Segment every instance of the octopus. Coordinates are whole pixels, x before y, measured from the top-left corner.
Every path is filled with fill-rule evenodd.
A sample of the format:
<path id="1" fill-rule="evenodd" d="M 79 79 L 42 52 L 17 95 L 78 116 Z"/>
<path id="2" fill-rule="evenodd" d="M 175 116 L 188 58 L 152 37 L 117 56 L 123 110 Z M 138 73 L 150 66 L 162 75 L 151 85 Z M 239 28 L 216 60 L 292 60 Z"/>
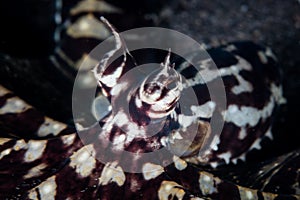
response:
<path id="1" fill-rule="evenodd" d="M 55 35 L 55 40 L 60 41 L 59 31 L 65 28 L 69 40 L 75 40 L 83 36 L 101 39 L 105 31 L 105 37 L 111 32 L 114 37 L 115 46 L 103 55 L 102 59 L 94 65 L 88 76 L 92 76 L 97 83 L 97 92 L 91 110 L 95 123 L 86 125 L 85 121 L 75 121 L 75 127 L 47 116 L 3 86 L 0 87 L 0 199 L 9 199 L 156 199 L 162 200 L 175 199 L 243 199 L 300 199 L 299 185 L 300 163 L 299 149 L 259 164 L 245 172 L 244 176 L 249 176 L 248 187 L 217 176 L 215 172 L 222 165 L 237 165 L 241 162 L 245 162 L 247 154 L 254 149 L 260 150 L 262 141 L 266 138 L 272 138 L 272 126 L 276 112 L 285 101 L 280 80 L 280 74 L 275 57 L 270 48 L 260 46 L 248 41 L 234 42 L 207 50 L 218 70 L 213 69 L 211 61 L 201 60 L 197 54 L 191 53 L 189 57 L 199 64 L 199 71 L 187 61 L 174 62 L 171 50 L 163 52 L 164 58 L 159 66 L 148 73 L 141 73 L 142 77 L 135 83 L 135 75 L 127 74 L 138 66 L 126 46 L 126 42 L 111 24 L 103 16 L 100 21 L 94 21 L 90 13 L 69 26 L 59 26 Z M 86 0 L 75 5 L 69 12 L 74 15 L 85 11 L 94 12 L 101 8 L 108 12 L 122 12 L 119 8 L 112 7 L 101 1 Z M 225 87 L 226 103 L 225 109 L 208 93 L 208 84 L 213 86 L 217 77 L 221 77 Z M 79 64 L 67 55 L 63 49 L 68 49 L 68 43 L 60 43 L 51 59 L 57 66 L 62 61 L 78 69 Z M 185 110 L 180 103 L 184 98 L 186 90 L 192 90 L 196 96 L 196 102 L 187 102 Z M 215 116 L 218 123 L 224 123 L 220 134 L 216 134 L 212 120 Z M 122 52 L 117 62 L 106 64 L 117 52 Z M 76 22 L 94 26 L 77 26 Z"/>

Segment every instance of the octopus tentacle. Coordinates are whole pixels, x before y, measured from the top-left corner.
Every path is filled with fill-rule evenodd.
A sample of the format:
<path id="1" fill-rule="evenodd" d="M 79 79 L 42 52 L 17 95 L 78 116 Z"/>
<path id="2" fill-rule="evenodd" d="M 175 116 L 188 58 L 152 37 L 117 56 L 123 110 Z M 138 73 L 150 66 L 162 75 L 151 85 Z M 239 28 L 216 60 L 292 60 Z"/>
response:
<path id="1" fill-rule="evenodd" d="M 254 148 L 261 149 L 260 144 L 263 138 L 272 136 L 271 131 L 274 112 L 280 104 L 284 103 L 278 70 L 275 66 L 276 59 L 268 48 L 261 47 L 250 42 L 238 42 L 207 50 L 213 60 L 201 60 L 195 55 L 191 54 L 192 59 L 199 61 L 200 72 L 186 62 L 176 66 L 170 66 L 171 55 L 170 50 L 160 68 L 147 76 L 137 87 L 129 88 L 132 82 L 125 73 L 136 66 L 134 59 L 130 54 L 123 39 L 109 22 L 103 16 L 100 21 L 93 16 L 93 12 L 106 12 L 119 13 L 123 11 L 103 2 L 91 1 L 80 1 L 70 11 L 71 16 L 87 12 L 73 24 L 67 19 L 63 24 L 60 16 L 62 8 L 61 1 L 57 1 L 56 22 L 59 26 L 55 34 L 55 41 L 58 46 L 52 61 L 59 66 L 61 61 L 76 68 L 81 60 L 74 61 L 64 50 L 71 49 L 61 38 L 59 32 L 66 28 L 66 35 L 74 40 L 87 37 L 102 40 L 109 35 L 108 27 L 114 36 L 115 42 L 114 48 L 106 53 L 100 62 L 94 67 L 92 71 L 103 94 L 96 99 L 107 108 L 95 114 L 101 128 L 93 126 L 78 130 L 88 137 L 80 138 L 72 127 L 47 117 L 0 85 L 0 182 L 6 184 L 0 185 L 0 197 L 10 199 L 170 199 L 299 199 L 299 180 L 293 179 L 293 194 L 286 193 L 276 194 L 276 186 L 282 186 L 277 181 L 292 170 L 294 175 L 299 179 L 299 150 L 275 159 L 252 173 L 262 181 L 262 191 L 244 187 L 222 179 L 206 171 L 205 165 L 217 166 L 221 163 L 235 162 Z M 228 101 L 226 110 L 220 110 L 217 102 L 211 101 L 206 84 L 213 83 L 220 74 L 224 82 Z M 192 88 L 195 92 L 198 102 L 188 106 L 189 114 L 181 112 L 179 101 L 184 91 Z M 166 148 L 173 162 L 169 165 L 162 164 L 166 159 L 162 153 L 157 153 L 158 157 L 151 161 L 144 160 L 142 154 L 158 151 Z M 213 115 L 217 115 L 225 122 L 222 134 L 216 136 L 210 121 Z M 108 64 L 119 50 L 122 55 L 121 60 Z M 129 165 L 130 169 L 140 168 L 141 173 L 129 173 L 124 166 Z M 150 132 L 153 127 L 158 127 L 158 134 L 154 135 Z M 219 70 L 211 69 L 212 61 L 216 62 Z M 127 113 L 125 108 L 119 105 L 124 102 L 129 107 Z M 127 157 L 124 152 L 134 153 L 132 157 Z M 201 152 L 204 146 L 209 146 L 205 152 Z M 189 129 L 192 125 L 197 129 Z M 96 63 L 92 58 L 90 63 Z"/>
<path id="2" fill-rule="evenodd" d="M 18 97 L 10 91 L 0 85 L 0 133 L 1 137 L 9 137 L 28 138 L 26 139 L 35 138 L 45 138 L 54 137 L 71 133 L 75 131 L 75 129 L 71 127 L 45 116 L 45 115 Z"/>

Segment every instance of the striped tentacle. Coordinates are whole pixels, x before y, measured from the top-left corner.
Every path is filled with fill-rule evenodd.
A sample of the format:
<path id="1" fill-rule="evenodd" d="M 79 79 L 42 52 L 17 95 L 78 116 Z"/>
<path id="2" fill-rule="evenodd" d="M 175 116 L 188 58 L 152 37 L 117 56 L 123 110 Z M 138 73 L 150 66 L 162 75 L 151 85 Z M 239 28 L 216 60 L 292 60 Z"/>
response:
<path id="1" fill-rule="evenodd" d="M 64 124 L 45 116 L 45 115 L 18 97 L 13 93 L 0 85 L 0 133 L 3 138 L 8 136 L 12 137 L 25 138 L 46 138 L 69 134 L 74 132 L 74 128 L 72 128 Z"/>
<path id="2" fill-rule="evenodd" d="M 197 197 L 213 199 L 239 199 L 243 200 L 262 199 L 270 199 L 274 200 L 285 199 L 291 199 L 295 200 L 300 199 L 300 194 L 294 191 L 286 192 L 277 192 L 266 189 L 268 188 L 254 189 L 238 185 L 228 180 L 221 179 L 211 173 L 204 171 L 198 167 L 185 162 L 184 160 L 177 158 L 174 163 L 174 165 L 171 165 L 165 168 L 165 172 L 171 177 L 173 178 L 172 182 L 165 183 L 161 185 L 161 190 L 166 187 L 170 187 L 175 183 L 186 189 L 190 193 Z M 279 171 L 274 172 L 271 176 L 263 177 L 267 180 L 275 177 L 284 174 L 284 171 L 289 171 L 289 167 L 283 167 L 281 172 Z M 294 162 L 299 160 L 299 151 L 294 151 L 294 159 L 290 163 Z M 287 181 L 294 178 L 299 176 L 292 175 L 289 177 L 281 177 L 280 181 L 287 178 Z M 296 167 L 296 171 L 299 171 L 299 167 L 300 166 Z M 278 163 L 276 164 L 279 166 L 284 163 Z M 284 155 L 284 157 L 289 157 L 288 155 Z M 193 174 L 193 178 L 191 179 L 191 174 Z M 296 185 L 298 181 L 296 179 L 295 183 Z M 283 184 L 282 187 L 286 187 Z M 276 184 L 272 186 L 275 187 Z"/>
<path id="3" fill-rule="evenodd" d="M 260 149 L 261 142 L 265 137 L 272 138 L 272 123 L 274 119 L 274 114 L 280 104 L 286 103 L 282 93 L 282 89 L 280 83 L 280 75 L 275 58 L 270 49 L 259 46 L 251 42 L 235 42 L 216 48 L 208 49 L 208 52 L 212 58 L 212 60 L 200 60 L 199 55 L 191 55 L 192 59 L 199 62 L 200 69 L 199 73 L 193 66 L 187 63 L 183 63 L 176 69 L 187 79 L 187 83 L 182 86 L 186 88 L 192 87 L 198 98 L 198 104 L 190 108 L 200 120 L 210 121 L 213 115 L 217 117 L 221 122 L 224 121 L 224 126 L 220 136 L 216 136 L 211 144 L 211 149 L 198 157 L 193 157 L 187 158 L 188 161 L 196 163 L 205 163 L 208 161 L 214 166 L 222 162 L 227 164 L 230 162 L 236 163 L 238 159 L 244 160 L 247 153 L 253 149 Z M 219 102 L 212 102 L 207 87 L 207 83 L 215 90 L 219 89 L 214 87 L 214 82 L 218 76 L 221 76 L 224 83 L 227 103 L 226 111 L 219 108 Z M 219 70 L 213 69 L 213 60 Z"/>

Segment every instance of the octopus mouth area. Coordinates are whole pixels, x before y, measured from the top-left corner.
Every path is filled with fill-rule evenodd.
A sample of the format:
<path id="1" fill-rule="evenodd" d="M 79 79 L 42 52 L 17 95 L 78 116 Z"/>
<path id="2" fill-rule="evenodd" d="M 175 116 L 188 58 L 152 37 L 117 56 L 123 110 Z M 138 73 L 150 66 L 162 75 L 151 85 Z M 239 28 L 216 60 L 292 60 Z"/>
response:
<path id="1" fill-rule="evenodd" d="M 156 124 L 161 122 L 165 120 L 170 113 L 174 111 L 177 106 L 178 108 L 178 97 L 169 95 L 168 99 L 163 99 L 165 94 L 169 92 L 169 89 L 163 87 L 162 92 L 155 102 L 151 104 L 142 100 L 139 92 L 137 92 L 132 96 L 134 97 L 130 97 L 129 106 L 129 112 L 131 120 L 136 123 L 140 126 L 146 126 L 150 124 Z M 155 86 L 151 89 L 151 91 L 150 95 L 146 94 L 149 96 L 154 93 L 155 93 L 157 89 L 153 89 Z M 152 98 L 151 101 L 153 100 Z"/>
<path id="2" fill-rule="evenodd" d="M 96 78 L 102 90 L 103 95 L 107 97 L 111 109 L 106 117 L 99 123 L 102 129 L 99 138 L 109 140 L 111 144 L 108 146 L 104 140 L 100 142 L 106 149 L 110 148 L 112 152 L 118 154 L 124 151 L 135 153 L 144 153 L 155 152 L 164 148 L 171 155 L 187 156 L 196 154 L 205 142 L 207 137 L 208 129 L 206 124 L 200 122 L 191 109 L 192 105 L 197 105 L 198 101 L 192 91 L 192 88 L 184 89 L 183 84 L 184 77 L 175 69 L 175 65 L 170 64 L 171 50 L 166 56 L 164 62 L 157 65 L 150 64 L 146 65 L 136 66 L 132 68 L 126 66 L 126 59 L 128 50 L 123 52 L 123 61 L 121 65 L 116 67 L 114 71 L 107 70 L 105 66 L 107 62 L 107 58 L 103 59 L 100 63 L 93 71 Z M 108 58 L 121 48 L 116 44 L 116 48 L 107 54 Z M 120 37 L 115 32 L 115 38 Z M 126 45 L 122 43 L 124 49 L 126 49 Z M 186 97 L 192 95 L 192 99 Z M 182 120 L 188 120 L 188 123 Z M 105 68 L 98 69 L 102 66 Z"/>
<path id="3" fill-rule="evenodd" d="M 160 150 L 168 151 L 168 160 L 172 159 L 172 155 L 183 157 L 191 157 L 197 154 L 207 142 L 211 134 L 209 123 L 203 122 L 193 115 L 191 108 L 196 103 L 192 100 L 186 101 L 186 96 L 191 96 L 191 91 L 190 93 L 183 89 L 183 80 L 180 74 L 173 67 L 169 65 L 169 54 L 165 61 L 158 66 L 149 66 L 148 73 L 144 72 L 145 68 L 139 67 L 129 71 L 121 76 L 117 83 L 111 90 L 110 106 L 112 109 L 105 119 L 99 121 L 103 130 L 100 134 L 105 135 L 105 139 L 110 142 L 110 146 L 104 145 L 114 154 L 118 154 L 124 151 L 141 155 L 145 153 L 156 153 L 161 154 Z M 102 140 L 101 144 L 107 143 Z M 190 121 L 188 125 L 185 120 Z M 190 87 L 188 90 L 193 91 Z"/>
<path id="4" fill-rule="evenodd" d="M 179 97 L 170 102 L 167 107 L 159 107 L 157 108 L 152 106 L 158 106 L 155 104 L 150 104 L 143 101 L 140 96 L 141 87 L 138 88 L 125 90 L 113 98 L 112 101 L 117 109 L 113 110 L 112 117 L 102 124 L 113 124 L 113 128 L 107 131 L 109 140 L 112 144 L 111 149 L 119 151 L 120 150 L 124 150 L 133 153 L 145 153 L 156 152 L 164 147 L 170 154 L 182 157 L 188 157 L 196 155 L 204 145 L 206 145 L 207 138 L 211 136 L 211 132 L 209 123 L 196 120 L 187 127 L 182 127 L 182 125 L 179 121 L 180 115 L 184 115 L 181 111 L 179 101 Z M 157 89 L 153 83 L 151 92 Z M 142 89 L 150 87 L 148 85 Z M 169 89 L 163 89 L 169 92 Z"/>

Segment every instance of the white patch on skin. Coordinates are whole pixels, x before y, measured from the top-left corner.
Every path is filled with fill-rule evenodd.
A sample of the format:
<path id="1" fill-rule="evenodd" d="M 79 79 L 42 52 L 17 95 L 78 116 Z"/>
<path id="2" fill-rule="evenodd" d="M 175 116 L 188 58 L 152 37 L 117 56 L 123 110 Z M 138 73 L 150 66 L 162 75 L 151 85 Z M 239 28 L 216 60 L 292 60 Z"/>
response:
<path id="1" fill-rule="evenodd" d="M 129 121 L 128 116 L 122 111 L 118 112 L 115 116 L 114 121 L 116 124 L 117 125 L 120 127 L 121 127 L 128 123 Z"/>
<path id="2" fill-rule="evenodd" d="M 6 149 L 1 152 L 0 155 L 0 161 L 4 156 L 9 155 L 12 150 L 17 151 L 21 150 L 22 149 L 27 149 L 28 147 L 27 143 L 23 140 L 18 140 L 15 145 L 11 148 Z M 5 141 L 7 139 L 3 138 L 1 138 Z"/>
<path id="3" fill-rule="evenodd" d="M 239 191 L 241 199 L 250 200 L 257 200 L 258 198 L 256 193 L 257 193 L 256 191 L 251 189 L 238 186 Z M 270 198 L 265 198 L 268 199 Z"/>
<path id="4" fill-rule="evenodd" d="M 179 114 L 178 119 L 179 124 L 184 128 L 186 128 L 190 126 L 197 118 L 196 116 L 187 116 L 183 114 Z"/>
<path id="5" fill-rule="evenodd" d="M 226 50 L 231 52 L 232 51 L 237 50 L 236 45 L 235 47 L 232 43 L 231 45 L 229 45 L 225 48 Z"/>
<path id="6" fill-rule="evenodd" d="M 107 86 L 110 87 L 114 87 L 117 83 L 118 80 L 121 75 L 123 70 L 123 66 L 119 66 L 112 74 L 103 75 L 100 80 L 103 83 Z"/>
<path id="7" fill-rule="evenodd" d="M 103 23 L 102 23 L 96 18 L 92 15 L 88 14 L 90 15 L 85 15 L 81 17 L 73 23 L 67 28 L 67 34 L 71 37 L 76 39 L 79 38 L 93 38 L 101 40 L 103 40 L 110 36 L 110 32 L 109 31 Z"/>
<path id="8" fill-rule="evenodd" d="M 239 74 L 235 74 L 235 76 L 237 79 L 239 83 L 239 85 L 235 85 L 237 86 L 232 87 L 231 91 L 235 94 L 237 95 L 242 93 L 245 92 L 251 92 L 253 91 L 253 87 L 251 83 L 247 81 L 241 76 Z"/>
<path id="9" fill-rule="evenodd" d="M 175 165 L 176 169 L 180 170 L 180 171 L 184 170 L 187 166 L 187 162 L 174 155 L 173 157 L 173 161 Z"/>
<path id="10" fill-rule="evenodd" d="M 235 114 L 238 110 L 238 106 L 236 105 L 232 105 L 228 107 L 228 112 L 232 114 Z"/>
<path id="11" fill-rule="evenodd" d="M 267 64 L 268 62 L 268 60 L 265 54 L 266 53 L 262 51 L 258 51 L 257 54 L 260 60 L 263 64 Z"/>
<path id="12" fill-rule="evenodd" d="M 277 61 L 277 59 L 275 55 L 273 54 L 272 50 L 268 47 L 267 47 L 265 52 L 265 56 L 266 55 L 272 58 L 276 61 Z"/>
<path id="13" fill-rule="evenodd" d="M 121 82 L 123 83 L 119 83 L 115 85 L 112 89 L 110 93 L 112 96 L 116 96 L 120 94 L 120 92 L 128 87 L 128 82 Z"/>
<path id="14" fill-rule="evenodd" d="M 273 137 L 272 132 L 270 127 L 265 134 L 265 136 L 272 140 L 273 140 Z"/>
<path id="15" fill-rule="evenodd" d="M 27 149 L 28 148 L 28 144 L 22 139 L 20 140 L 18 140 L 14 146 L 14 148 L 13 146 L 14 151 L 18 151 L 22 149 Z"/>
<path id="16" fill-rule="evenodd" d="M 80 123 L 75 123 L 75 126 L 78 131 L 82 131 L 87 129 L 88 128 L 84 128 Z"/>
<path id="17" fill-rule="evenodd" d="M 146 133 L 144 129 L 136 124 L 136 123 L 130 121 L 127 115 L 121 110 L 114 116 L 112 116 L 104 126 L 102 129 L 105 132 L 109 134 L 114 124 L 119 127 L 124 131 L 127 133 L 131 133 L 126 135 L 126 143 L 130 143 L 134 138 L 141 137 L 146 137 Z"/>
<path id="18" fill-rule="evenodd" d="M 244 59 L 238 56 L 235 56 L 238 61 L 238 63 L 229 67 L 220 69 L 212 70 L 208 68 L 208 67 L 204 65 L 201 70 L 197 73 L 195 77 L 186 80 L 186 83 L 183 84 L 183 88 L 186 88 L 194 86 L 200 84 L 204 84 L 209 82 L 219 77 L 223 77 L 229 75 L 235 74 L 239 74 L 239 72 L 243 70 L 248 70 L 249 72 L 252 68 L 251 64 Z"/>
<path id="19" fill-rule="evenodd" d="M 111 114 L 108 118 L 107 122 L 106 122 L 102 128 L 102 131 L 99 135 L 99 139 L 100 137 L 109 136 L 105 133 L 110 133 L 111 129 L 112 130 L 114 123 L 114 119 L 116 118 L 112 115 Z"/>
<path id="20" fill-rule="evenodd" d="M 245 161 L 246 161 L 246 153 L 245 153 L 239 156 L 239 158 L 240 160 Z"/>
<path id="21" fill-rule="evenodd" d="M 276 102 L 279 104 L 284 104 L 286 103 L 286 99 L 283 96 L 282 86 L 276 86 L 273 82 L 271 85 L 271 91 L 274 97 Z"/>
<path id="22" fill-rule="evenodd" d="M 197 197 L 191 197 L 190 200 L 205 200 L 205 199 Z"/>
<path id="23" fill-rule="evenodd" d="M 142 106 L 142 102 L 139 98 L 135 98 L 135 103 L 138 108 L 141 108 Z"/>
<path id="24" fill-rule="evenodd" d="M 34 190 L 30 190 L 28 197 L 29 199 L 34 200 L 38 199 L 38 196 L 36 191 Z"/>
<path id="25" fill-rule="evenodd" d="M 175 196 L 178 200 L 182 200 L 185 194 L 185 191 L 182 189 L 180 188 L 183 187 L 175 182 L 171 181 L 163 181 L 160 186 L 160 187 L 158 191 L 158 196 L 159 200 L 163 200 L 176 199 L 174 198 Z"/>
<path id="26" fill-rule="evenodd" d="M 167 147 L 168 142 L 169 144 L 168 139 L 170 139 L 164 136 L 160 139 L 160 144 L 161 142 L 162 146 Z"/>
<path id="27" fill-rule="evenodd" d="M 180 73 L 185 69 L 189 67 L 190 67 L 190 63 L 188 62 L 183 62 L 183 63 L 179 65 L 179 67 L 175 70 L 179 73 Z M 193 57 L 193 55 L 190 56 Z"/>
<path id="28" fill-rule="evenodd" d="M 248 70 L 248 71 L 252 70 L 252 65 L 246 60 L 239 56 L 235 55 L 236 59 L 238 59 L 238 63 L 235 65 L 239 67 L 238 68 L 239 71 L 244 70 Z"/>
<path id="29" fill-rule="evenodd" d="M 204 173 L 200 173 L 199 180 L 199 186 L 201 191 L 204 196 L 209 195 L 213 193 L 217 193 L 218 191 L 216 187 L 215 186 L 214 178 L 213 177 L 212 178 L 210 174 L 206 173 L 202 172 Z"/>
<path id="30" fill-rule="evenodd" d="M 24 159 L 25 162 L 30 162 L 34 161 L 38 159 L 42 156 L 44 151 L 46 147 L 47 141 L 40 141 L 30 140 L 28 143 L 28 148 L 25 154 Z"/>
<path id="31" fill-rule="evenodd" d="M 127 135 L 127 139 L 126 141 L 127 143 L 132 141 L 135 138 L 140 137 L 144 138 L 146 137 L 146 133 L 142 126 L 140 127 L 135 123 L 132 122 L 128 124 L 128 128 L 127 133 L 131 133 Z"/>
<path id="32" fill-rule="evenodd" d="M 183 139 L 183 138 L 177 130 L 175 133 L 175 134 L 172 135 L 172 139 L 176 140 L 175 139 L 181 140 L 179 139 Z"/>
<path id="33" fill-rule="evenodd" d="M 228 152 L 223 153 L 218 155 L 219 158 L 224 159 L 226 164 L 229 164 L 230 160 L 232 155 L 231 152 L 228 151 Z"/>
<path id="34" fill-rule="evenodd" d="M 195 116 L 204 118 L 208 118 L 212 117 L 212 115 L 214 111 L 216 106 L 215 102 L 211 101 L 206 102 L 205 104 L 198 106 L 193 105 L 191 106 L 191 110 Z"/>
<path id="35" fill-rule="evenodd" d="M 218 145 L 220 142 L 220 137 L 216 135 L 216 137 L 215 135 L 210 145 L 210 148 L 215 151 L 219 150 L 218 149 Z"/>
<path id="36" fill-rule="evenodd" d="M 102 171 L 101 175 L 99 179 L 99 184 L 102 185 L 107 185 L 112 182 L 114 182 L 119 186 L 121 187 L 124 183 L 126 179 L 123 169 L 119 166 L 116 165 L 118 165 L 117 161 L 115 161 L 111 163 L 109 162 L 107 163 Z"/>
<path id="37" fill-rule="evenodd" d="M 231 122 L 238 126 L 239 127 L 243 127 L 247 125 L 247 124 L 253 127 L 254 126 L 258 123 L 260 119 L 265 119 L 271 115 L 274 108 L 274 99 L 271 95 L 271 97 L 268 103 L 262 110 L 258 110 L 258 109 L 254 107 L 243 106 L 242 105 L 240 109 L 235 109 L 238 107 L 235 105 L 229 105 L 227 111 L 222 112 L 223 117 L 226 122 Z"/>
<path id="38" fill-rule="evenodd" d="M 29 170 L 27 174 L 22 177 L 25 179 L 27 179 L 39 176 L 42 174 L 42 170 L 46 168 L 48 166 L 44 163 L 43 163 L 41 164 L 40 164 L 36 166 L 35 166 Z"/>
<path id="39" fill-rule="evenodd" d="M 169 91 L 161 100 L 157 101 L 161 94 L 161 92 L 157 93 L 158 92 L 154 93 L 158 95 L 156 96 L 153 94 L 151 94 L 151 98 L 153 98 L 153 100 L 147 101 L 149 100 L 145 100 L 145 102 L 152 104 L 152 110 L 157 111 L 164 111 L 170 108 L 170 103 L 174 101 L 177 101 L 180 94 L 176 94 L 171 91 Z M 148 99 L 150 99 L 149 97 Z M 168 111 L 167 113 L 169 113 Z"/>
<path id="40" fill-rule="evenodd" d="M 12 97 L 12 98 L 7 99 L 5 104 L 4 105 L 0 110 L 0 114 L 13 113 L 19 113 L 24 111 L 32 107 L 27 104 L 23 101 L 16 97 Z"/>
<path id="41" fill-rule="evenodd" d="M 64 145 L 69 146 L 74 143 L 76 136 L 76 134 L 69 134 L 71 135 L 66 135 L 62 136 L 62 140 L 63 144 L 66 144 Z"/>
<path id="42" fill-rule="evenodd" d="M 252 150 L 252 149 L 256 149 L 260 150 L 261 148 L 261 144 L 260 146 L 261 139 L 259 138 L 257 139 L 256 139 L 249 149 Z"/>
<path id="43" fill-rule="evenodd" d="M 172 132 L 169 136 L 169 140 L 168 138 L 169 143 L 170 143 L 174 144 L 176 139 L 177 140 L 183 139 L 183 138 L 179 132 L 178 131 L 174 131 L 176 132 Z"/>
<path id="44" fill-rule="evenodd" d="M 238 139 L 242 140 L 245 139 L 246 135 L 247 137 L 247 132 L 245 128 L 243 127 L 242 126 L 238 136 Z"/>
<path id="45" fill-rule="evenodd" d="M 115 136 L 113 142 L 114 149 L 119 150 L 123 150 L 124 148 L 124 142 L 126 139 L 126 138 L 125 134 L 120 134 L 122 135 Z"/>
<path id="46" fill-rule="evenodd" d="M 73 168 L 75 168 L 75 171 L 83 177 L 86 177 L 90 175 L 95 167 L 96 164 L 95 155 L 96 154 L 95 149 L 94 149 L 92 144 L 90 144 L 88 145 L 83 147 L 77 151 L 73 153 L 71 157 L 69 158 L 71 159 L 70 166 Z"/>
<path id="47" fill-rule="evenodd" d="M 144 179 L 147 180 L 153 179 L 157 177 L 164 172 L 164 168 L 160 165 L 158 165 L 150 163 L 145 163 L 142 168 L 142 171 Z"/>
<path id="48" fill-rule="evenodd" d="M 237 160 L 239 159 L 235 158 L 230 161 L 234 164 L 237 164 Z"/>
<path id="49" fill-rule="evenodd" d="M 0 97 L 1 97 L 7 94 L 12 93 L 10 91 L 0 85 Z"/>
<path id="50" fill-rule="evenodd" d="M 121 135 L 115 137 L 114 140 L 113 144 L 117 144 L 122 143 L 124 142 L 126 138 L 125 134 L 121 134 Z"/>
<path id="51" fill-rule="evenodd" d="M 92 12 L 109 13 L 122 13 L 122 10 L 114 6 L 109 4 L 104 1 L 99 1 L 89 0 L 87 1 L 81 1 L 70 10 L 71 15 L 75 15 L 79 14 L 83 12 Z"/>
<path id="52" fill-rule="evenodd" d="M 170 113 L 170 117 L 176 121 L 177 121 L 178 116 L 177 115 L 176 111 L 174 110 Z"/>
<path id="53" fill-rule="evenodd" d="M 216 168 L 218 165 L 218 163 L 216 162 L 212 162 L 210 163 L 209 163 L 212 168 Z"/>
<path id="54" fill-rule="evenodd" d="M 52 176 L 45 181 L 40 184 L 37 188 L 39 189 L 39 192 L 41 199 L 54 200 L 55 200 L 57 184 L 56 186 L 55 177 L 56 176 Z"/>
<path id="55" fill-rule="evenodd" d="M 246 191 L 246 197 L 249 199 L 253 199 L 254 196 L 252 192 L 250 191 Z"/>
<path id="56" fill-rule="evenodd" d="M 157 119 L 165 117 L 169 115 L 174 109 L 169 110 L 171 111 L 166 112 L 166 111 L 169 107 L 168 108 L 166 107 L 164 108 L 160 106 L 157 104 L 153 105 L 152 104 L 150 112 L 147 112 L 148 116 L 151 118 L 155 118 Z M 152 111 L 154 112 L 151 112 Z"/>
<path id="57" fill-rule="evenodd" d="M 10 147 L 9 149 L 3 150 L 0 154 L 0 161 L 4 156 L 9 155 L 12 150 Z"/>
<path id="58" fill-rule="evenodd" d="M 45 122 L 40 126 L 37 132 L 37 134 L 39 137 L 43 137 L 47 136 L 51 134 L 55 136 L 56 136 L 63 130 L 67 128 L 67 125 L 53 120 L 49 118 L 45 118 Z"/>
<path id="59" fill-rule="evenodd" d="M 0 138 L 0 145 L 2 145 L 12 140 L 8 138 Z"/>
<path id="60" fill-rule="evenodd" d="M 185 83 L 183 83 L 183 88 L 188 88 L 199 84 L 203 84 L 211 81 L 220 76 L 220 75 L 219 71 L 215 70 L 205 69 L 203 70 L 198 72 L 195 77 L 191 78 L 192 79 L 187 79 Z"/>

